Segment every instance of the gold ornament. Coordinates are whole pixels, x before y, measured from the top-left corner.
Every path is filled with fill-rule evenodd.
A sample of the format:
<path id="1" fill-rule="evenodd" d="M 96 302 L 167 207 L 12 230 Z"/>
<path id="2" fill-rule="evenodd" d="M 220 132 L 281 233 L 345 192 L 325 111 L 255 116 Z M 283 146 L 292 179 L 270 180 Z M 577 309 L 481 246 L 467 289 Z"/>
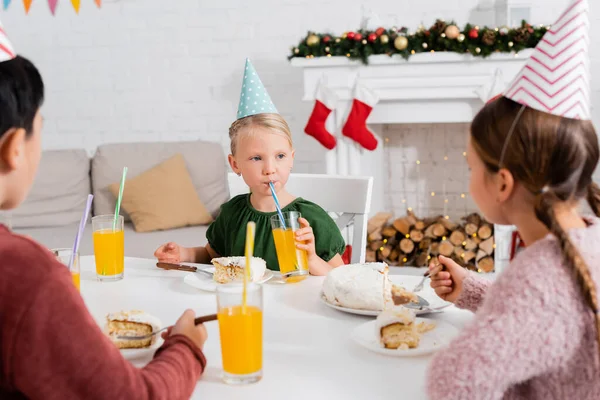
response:
<path id="1" fill-rule="evenodd" d="M 335 42 L 338 43 L 340 43 L 341 39 L 340 38 L 336 38 Z"/>
<path id="2" fill-rule="evenodd" d="M 306 42 L 308 46 L 315 46 L 319 44 L 320 42 L 320 38 L 316 35 L 312 34 L 307 37 Z"/>
<path id="3" fill-rule="evenodd" d="M 382 34 L 379 38 L 381 44 L 387 44 L 389 42 L 389 38 L 386 34 Z"/>
<path id="4" fill-rule="evenodd" d="M 481 50 L 478 46 L 475 50 L 477 54 L 478 52 L 478 54 L 481 53 Z"/>
<path id="5" fill-rule="evenodd" d="M 406 49 L 408 46 L 408 40 L 406 37 L 402 36 L 398 36 L 395 40 L 394 42 L 394 46 L 396 49 L 401 51 Z"/>
<path id="6" fill-rule="evenodd" d="M 465 35 L 461 33 L 461 34 L 458 35 L 457 39 L 459 42 L 463 42 L 465 39 Z"/>
<path id="7" fill-rule="evenodd" d="M 426 49 L 428 48 L 428 44 L 425 42 L 423 42 L 422 45 L 423 48 Z"/>
<path id="8" fill-rule="evenodd" d="M 459 28 L 455 25 L 449 25 L 446 29 L 445 31 L 445 35 L 450 39 L 456 39 L 459 37 L 460 33 L 460 32 Z"/>

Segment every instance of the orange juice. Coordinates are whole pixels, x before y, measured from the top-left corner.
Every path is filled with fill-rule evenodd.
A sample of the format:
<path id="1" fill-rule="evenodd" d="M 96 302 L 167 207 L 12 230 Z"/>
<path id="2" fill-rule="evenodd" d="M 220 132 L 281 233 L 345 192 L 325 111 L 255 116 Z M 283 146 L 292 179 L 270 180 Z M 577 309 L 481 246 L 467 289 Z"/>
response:
<path id="1" fill-rule="evenodd" d="M 256 373 L 262 370 L 262 313 L 261 309 L 255 306 L 246 306 L 245 313 L 242 309 L 242 305 L 238 305 L 219 309 L 218 316 L 222 355 L 223 369 L 226 373 L 239 375 L 243 375 Z"/>
<path id="2" fill-rule="evenodd" d="M 124 233 L 122 230 L 114 231 L 107 229 L 93 232 L 94 251 L 96 264 L 96 271 L 98 275 L 107 276 L 117 276 L 123 274 L 124 270 Z"/>
<path id="3" fill-rule="evenodd" d="M 79 292 L 80 290 L 80 274 L 81 273 L 77 272 L 78 273 L 72 272 L 72 277 L 73 283 L 76 287 Z"/>
<path id="4" fill-rule="evenodd" d="M 296 248 L 296 244 L 294 232 L 290 229 L 276 228 L 272 230 L 276 249 L 277 257 L 281 274 L 284 275 L 289 274 L 294 275 L 294 272 L 302 274 L 308 274 L 308 264 L 306 251 L 302 250 Z M 304 277 L 290 277 L 287 281 L 295 281 L 302 280 Z"/>

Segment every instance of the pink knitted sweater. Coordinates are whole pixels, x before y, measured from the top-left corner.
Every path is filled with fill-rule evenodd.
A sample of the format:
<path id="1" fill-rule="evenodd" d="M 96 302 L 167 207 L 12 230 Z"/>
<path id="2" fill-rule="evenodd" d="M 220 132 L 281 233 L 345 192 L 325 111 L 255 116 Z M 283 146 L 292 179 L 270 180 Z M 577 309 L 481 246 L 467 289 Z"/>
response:
<path id="1" fill-rule="evenodd" d="M 435 355 L 428 369 L 427 389 L 430 399 L 472 399 L 476 400 L 499 399 L 571 399 L 575 400 L 600 399 L 600 353 L 594 316 L 575 281 L 573 272 L 564 264 L 556 239 L 549 235 L 519 254 L 506 270 L 491 284 L 474 274 L 465 279 L 463 292 L 455 305 L 475 312 L 475 318 L 448 347 Z M 578 248 L 589 266 L 600 295 L 600 220 L 592 219 L 588 228 L 569 230 L 570 238 Z"/>

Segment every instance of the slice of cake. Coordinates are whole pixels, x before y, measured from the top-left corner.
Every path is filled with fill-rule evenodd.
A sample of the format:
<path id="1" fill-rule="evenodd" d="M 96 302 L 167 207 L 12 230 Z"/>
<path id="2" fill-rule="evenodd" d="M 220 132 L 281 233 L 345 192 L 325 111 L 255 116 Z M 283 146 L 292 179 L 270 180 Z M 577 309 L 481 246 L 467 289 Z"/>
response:
<path id="1" fill-rule="evenodd" d="M 406 349 L 415 348 L 419 345 L 420 337 L 420 333 L 415 322 L 415 315 L 414 311 L 402 306 L 396 306 L 386 310 L 379 314 L 376 320 L 376 335 L 380 338 L 380 342 L 384 348 L 391 349 Z"/>
<path id="2" fill-rule="evenodd" d="M 244 278 L 246 263 L 245 257 L 238 256 L 236 257 L 224 257 L 212 259 L 212 263 L 215 267 L 214 280 L 219 283 L 226 283 L 238 281 L 241 282 Z M 250 270 L 251 281 L 255 282 L 263 278 L 266 270 L 266 262 L 262 259 L 258 257 L 252 257 L 251 261 Z"/>
<path id="3" fill-rule="evenodd" d="M 110 338 L 120 349 L 135 348 L 145 348 L 151 346 L 156 339 L 156 335 L 150 338 L 142 340 L 135 340 L 117 339 L 117 336 L 137 336 L 146 335 L 161 328 L 161 323 L 159 319 L 145 312 L 138 310 L 124 311 L 113 313 L 107 315 L 107 324 L 106 329 Z"/>
<path id="4" fill-rule="evenodd" d="M 394 285 L 392 285 L 392 298 L 393 302 L 396 306 L 405 304 L 410 303 L 419 303 L 418 296 L 414 293 L 408 291 L 402 287 Z"/>
<path id="5" fill-rule="evenodd" d="M 391 283 L 388 278 L 388 265 L 385 263 L 366 263 L 362 264 L 353 264 L 345 265 L 335 268 L 329 272 L 323 284 L 322 293 L 328 303 L 335 305 L 353 309 L 377 311 L 383 310 L 387 305 L 391 305 Z"/>

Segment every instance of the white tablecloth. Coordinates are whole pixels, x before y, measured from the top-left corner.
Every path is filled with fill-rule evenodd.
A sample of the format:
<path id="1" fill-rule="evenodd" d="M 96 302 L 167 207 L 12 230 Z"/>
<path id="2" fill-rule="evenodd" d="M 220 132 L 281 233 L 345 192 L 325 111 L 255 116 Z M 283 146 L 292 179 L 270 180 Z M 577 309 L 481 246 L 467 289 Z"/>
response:
<path id="1" fill-rule="evenodd" d="M 261 400 L 371 399 L 398 398 L 416 400 L 425 398 L 425 371 L 431 356 L 401 358 L 379 355 L 361 347 L 349 338 L 353 328 L 371 319 L 334 310 L 321 303 L 319 295 L 324 277 L 310 277 L 303 282 L 292 284 L 268 283 L 264 285 L 264 340 L 263 379 L 257 384 L 239 387 L 228 386 L 221 382 L 221 358 L 218 325 L 216 321 L 207 324 L 209 338 L 204 349 L 208 362 L 208 367 L 199 382 L 192 398 L 197 399 Z M 192 308 L 198 316 L 216 312 L 215 294 L 190 287 L 183 282 L 186 272 L 158 270 L 154 260 L 126 258 L 125 278 L 117 282 L 100 282 L 96 280 L 93 256 L 81 258 L 81 293 L 91 313 L 101 326 L 104 322 L 106 313 L 122 310 L 141 309 L 159 317 L 165 325 L 173 324 L 186 308 Z M 444 312 L 427 316 L 432 319 L 446 321 L 460 328 L 472 318 L 471 313 L 451 307 Z M 144 366 L 151 358 L 153 351 L 140 351 L 134 358 L 128 357 L 135 365 Z M 416 276 L 403 276 L 409 289 L 419 280 Z M 392 275 L 407 272 L 415 274 L 411 269 L 392 268 Z"/>

